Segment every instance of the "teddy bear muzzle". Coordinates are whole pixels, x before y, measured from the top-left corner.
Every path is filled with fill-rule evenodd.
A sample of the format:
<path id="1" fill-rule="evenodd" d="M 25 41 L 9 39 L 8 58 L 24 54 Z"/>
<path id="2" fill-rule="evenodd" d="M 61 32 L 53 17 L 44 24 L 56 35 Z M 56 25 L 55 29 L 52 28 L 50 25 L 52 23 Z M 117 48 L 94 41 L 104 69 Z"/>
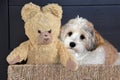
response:
<path id="1" fill-rule="evenodd" d="M 47 45 L 51 43 L 52 43 L 52 36 L 50 31 L 43 31 L 45 32 L 40 32 L 39 39 L 39 44 L 42 45 Z"/>

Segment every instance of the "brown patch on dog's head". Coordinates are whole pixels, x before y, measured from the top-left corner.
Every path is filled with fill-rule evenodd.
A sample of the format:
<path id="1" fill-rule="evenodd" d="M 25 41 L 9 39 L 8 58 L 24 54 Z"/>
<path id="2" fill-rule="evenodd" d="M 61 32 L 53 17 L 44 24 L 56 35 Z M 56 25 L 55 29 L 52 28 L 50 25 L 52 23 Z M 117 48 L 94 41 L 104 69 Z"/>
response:
<path id="1" fill-rule="evenodd" d="M 86 27 L 85 25 L 84 29 L 87 33 L 89 36 L 87 36 L 87 40 L 88 39 L 86 43 L 88 44 L 85 45 L 87 50 L 90 51 L 92 51 L 96 49 L 96 41 L 94 29 L 94 25 L 89 21 L 87 21 L 86 23 Z"/>
<path id="2" fill-rule="evenodd" d="M 88 20 L 87 25 L 88 30 L 87 28 L 88 32 L 93 36 L 90 37 L 93 37 L 89 39 L 91 40 L 90 43 L 91 41 L 91 46 L 89 47 L 88 48 L 89 51 L 91 51 L 95 49 L 99 46 L 104 43 L 104 39 L 103 38 L 100 34 L 101 33 L 99 33 L 94 29 L 94 25 L 90 22 Z"/>

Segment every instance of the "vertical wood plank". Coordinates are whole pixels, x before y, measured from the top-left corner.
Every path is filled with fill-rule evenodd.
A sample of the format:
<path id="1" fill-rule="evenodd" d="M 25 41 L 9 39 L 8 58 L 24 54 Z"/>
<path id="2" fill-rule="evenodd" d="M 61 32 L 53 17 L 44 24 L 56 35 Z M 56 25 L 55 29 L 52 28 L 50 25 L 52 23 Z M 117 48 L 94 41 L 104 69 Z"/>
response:
<path id="1" fill-rule="evenodd" d="M 9 52 L 8 47 L 8 39 L 9 41 L 8 36 L 8 31 L 9 33 L 8 28 L 8 0 L 0 0 L 0 80 L 6 80 L 7 76 L 6 71 L 7 73 L 7 66 L 6 57 L 8 54 L 8 50 Z"/>

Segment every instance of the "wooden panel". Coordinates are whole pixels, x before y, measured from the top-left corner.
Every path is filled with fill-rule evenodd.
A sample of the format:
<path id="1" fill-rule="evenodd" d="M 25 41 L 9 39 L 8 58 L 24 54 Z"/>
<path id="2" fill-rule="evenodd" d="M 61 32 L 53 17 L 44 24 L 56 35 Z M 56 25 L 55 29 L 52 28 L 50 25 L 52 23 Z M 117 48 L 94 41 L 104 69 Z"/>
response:
<path id="1" fill-rule="evenodd" d="M 120 41 L 120 37 L 118 37 L 120 34 L 120 21 L 119 23 L 120 19 L 120 6 L 63 6 L 63 11 L 64 11 L 63 15 L 62 24 L 66 23 L 69 19 L 76 17 L 78 15 L 79 15 L 86 18 L 92 22 L 94 23 L 96 29 L 106 38 L 116 46 L 120 51 L 120 47 L 118 47 L 120 44 L 116 42 Z M 27 39 L 24 33 L 23 20 L 22 22 L 20 14 L 21 8 L 21 6 L 11 6 L 9 7 L 10 13 L 10 44 L 11 42 L 10 46 L 11 48 L 12 49 L 17 46 L 23 41 L 27 40 Z M 109 34 L 111 35 L 106 35 Z"/>
<path id="2" fill-rule="evenodd" d="M 9 15 L 10 19 L 10 49 L 12 49 L 17 46 L 22 42 L 28 39 L 27 38 L 25 35 L 24 26 L 24 21 L 22 21 L 21 16 L 21 7 L 17 7 L 11 6 L 13 7 L 9 7 L 10 17 Z"/>
<path id="3" fill-rule="evenodd" d="M 7 72 L 6 74 L 7 70 L 7 66 L 6 59 L 5 59 L 8 54 L 8 4 L 7 0 L 0 0 L 0 80 L 6 80 L 7 78 Z"/>
<path id="4" fill-rule="evenodd" d="M 9 0 L 9 5 L 24 5 L 25 3 L 32 2 L 40 5 L 44 5 L 48 3 L 57 3 L 61 5 L 116 5 L 120 4 L 120 0 L 43 0 L 45 1 L 41 0 Z"/>

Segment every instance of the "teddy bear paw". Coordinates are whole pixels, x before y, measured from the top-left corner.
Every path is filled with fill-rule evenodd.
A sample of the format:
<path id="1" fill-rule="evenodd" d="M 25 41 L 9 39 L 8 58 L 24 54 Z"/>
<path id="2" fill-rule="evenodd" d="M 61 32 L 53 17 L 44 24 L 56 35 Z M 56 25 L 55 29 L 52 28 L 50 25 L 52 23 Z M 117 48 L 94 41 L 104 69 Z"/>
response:
<path id="1" fill-rule="evenodd" d="M 67 62 L 66 66 L 69 70 L 76 71 L 78 69 L 78 65 L 75 61 L 70 58 L 69 58 Z"/>
<path id="2" fill-rule="evenodd" d="M 14 64 L 20 61 L 20 56 L 16 56 L 13 60 L 7 62 L 10 64 Z"/>

